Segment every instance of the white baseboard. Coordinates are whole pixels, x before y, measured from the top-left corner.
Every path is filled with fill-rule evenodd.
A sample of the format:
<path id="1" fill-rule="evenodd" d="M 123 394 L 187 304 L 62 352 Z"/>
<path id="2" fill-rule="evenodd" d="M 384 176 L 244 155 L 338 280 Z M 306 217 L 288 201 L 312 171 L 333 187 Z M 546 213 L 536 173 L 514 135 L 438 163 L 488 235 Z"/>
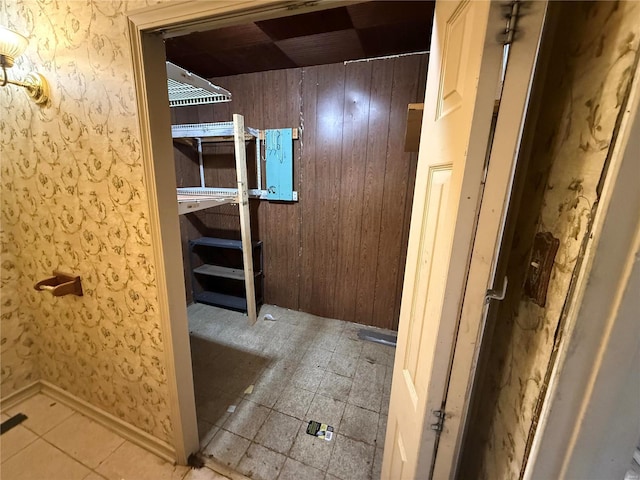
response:
<path id="1" fill-rule="evenodd" d="M 176 450 L 169 444 L 97 407 L 54 385 L 44 380 L 40 380 L 15 392 L 0 400 L 0 409 L 4 410 L 12 407 L 38 393 L 44 394 L 75 410 L 126 439 L 165 460 L 174 464 L 176 460 Z"/>
<path id="2" fill-rule="evenodd" d="M 41 385 L 40 381 L 36 381 L 0 399 L 0 411 L 3 412 L 19 404 L 34 395 L 41 391 Z"/>

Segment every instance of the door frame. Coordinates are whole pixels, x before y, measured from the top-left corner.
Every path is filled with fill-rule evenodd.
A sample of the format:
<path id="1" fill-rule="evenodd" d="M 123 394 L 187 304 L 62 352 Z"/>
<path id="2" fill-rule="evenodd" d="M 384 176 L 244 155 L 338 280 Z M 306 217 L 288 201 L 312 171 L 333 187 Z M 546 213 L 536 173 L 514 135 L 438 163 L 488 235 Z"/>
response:
<path id="1" fill-rule="evenodd" d="M 141 151 L 149 210 L 149 220 L 156 274 L 160 323 L 164 341 L 171 422 L 173 426 L 173 444 L 176 462 L 186 464 L 188 456 L 199 449 L 194 390 L 184 286 L 182 257 L 174 254 L 181 250 L 177 204 L 174 193 L 176 182 L 170 130 L 171 123 L 166 84 L 165 55 L 163 38 L 240 23 L 311 12 L 359 2 L 352 1 L 319 0 L 315 2 L 274 0 L 220 0 L 212 3 L 194 0 L 179 0 L 127 12 L 141 142 Z M 472 360 L 468 367 L 462 374 L 468 376 L 472 374 L 474 366 Z M 493 251 L 495 244 L 486 247 Z"/>
<path id="2" fill-rule="evenodd" d="M 150 233 L 156 271 L 160 326 L 164 341 L 165 357 L 171 423 L 173 427 L 173 449 L 177 463 L 185 465 L 190 454 L 199 451 L 199 442 L 185 294 L 182 256 L 174 254 L 181 251 L 179 220 L 175 191 L 176 182 L 171 134 L 171 125 L 165 61 L 166 57 L 163 38 L 253 21 L 284 17 L 357 3 L 357 0 L 318 0 L 313 2 L 276 0 L 218 0 L 214 1 L 178 0 L 159 4 L 127 12 L 141 144 L 141 152 L 149 213 Z"/>
<path id="3" fill-rule="evenodd" d="M 640 428 L 638 413 L 640 380 L 637 364 L 640 353 L 640 336 L 638 329 L 640 274 L 640 194 L 637 183 L 640 166 L 640 64 L 636 63 L 632 84 L 608 166 L 605 172 L 599 204 L 576 279 L 551 374 L 523 478 L 527 480 L 554 478 L 622 478 L 630 463 Z"/>

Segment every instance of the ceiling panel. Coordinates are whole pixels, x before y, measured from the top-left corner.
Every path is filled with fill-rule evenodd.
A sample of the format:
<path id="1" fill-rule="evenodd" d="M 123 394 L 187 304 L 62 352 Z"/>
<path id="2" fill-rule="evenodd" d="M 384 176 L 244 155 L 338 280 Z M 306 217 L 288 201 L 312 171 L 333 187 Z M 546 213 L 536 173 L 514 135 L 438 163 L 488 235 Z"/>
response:
<path id="1" fill-rule="evenodd" d="M 355 30 L 345 30 L 301 37 L 276 42 L 279 48 L 284 52 L 299 66 L 309 66 L 362 58 L 364 55 L 358 36 Z"/>
<path id="2" fill-rule="evenodd" d="M 242 73 L 239 71 L 235 70 L 222 62 L 213 56 L 205 53 L 186 53 L 181 55 L 169 56 L 167 58 L 168 60 L 177 65 L 204 78 L 209 78 L 216 77 L 220 71 L 233 72 L 229 74 L 233 74 Z"/>
<path id="3" fill-rule="evenodd" d="M 316 34 L 349 29 L 353 27 L 349 14 L 345 7 L 342 7 L 333 9 L 287 17 L 258 22 L 256 24 L 274 40 L 281 40 L 312 35 Z"/>
<path id="4" fill-rule="evenodd" d="M 169 40 L 165 40 L 165 46 L 166 54 L 169 59 L 174 59 L 180 56 L 186 56 L 194 53 L 194 46 L 192 45 L 191 38 L 192 38 L 189 34 L 188 36 L 176 37 Z"/>
<path id="5" fill-rule="evenodd" d="M 224 51 L 215 53 L 215 58 L 222 63 L 228 66 L 231 70 L 226 75 L 242 73 L 248 73 L 247 70 L 255 72 L 291 68 L 298 66 L 291 58 L 280 50 L 276 44 L 262 44 L 257 46 Z"/>
<path id="6" fill-rule="evenodd" d="M 374 27 L 358 30 L 358 34 L 366 57 L 371 57 L 428 50 L 429 46 L 431 32 L 423 23 L 413 23 L 411 24 L 379 25 Z"/>
<path id="7" fill-rule="evenodd" d="M 409 23 L 420 21 L 430 24 L 433 16 L 434 2 L 410 1 L 373 1 L 348 6 L 347 9 L 354 27 L 358 29 L 386 25 Z"/>
<path id="8" fill-rule="evenodd" d="M 167 59 L 201 76 L 207 78 L 302 66 L 317 65 L 377 56 L 399 54 L 428 50 L 434 4 L 430 1 L 373 1 L 298 15 L 233 26 L 166 39 Z"/>
<path id="9" fill-rule="evenodd" d="M 271 43 L 271 38 L 259 27 L 254 23 L 249 24 L 237 25 L 209 31 L 205 32 L 199 32 L 186 36 L 191 38 L 193 44 L 197 45 L 199 49 L 208 50 L 223 51 L 238 48 L 250 47 L 256 45 Z"/>

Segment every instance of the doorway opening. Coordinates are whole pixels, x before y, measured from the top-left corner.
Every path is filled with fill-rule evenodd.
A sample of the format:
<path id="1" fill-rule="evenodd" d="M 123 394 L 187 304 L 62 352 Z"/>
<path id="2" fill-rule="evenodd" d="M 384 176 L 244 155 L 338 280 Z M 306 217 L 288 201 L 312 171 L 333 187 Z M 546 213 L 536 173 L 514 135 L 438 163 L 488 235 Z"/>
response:
<path id="1" fill-rule="evenodd" d="M 292 186 L 298 201 L 249 200 L 250 222 L 258 322 L 251 326 L 244 315 L 246 304 L 226 304 L 223 295 L 247 300 L 241 275 L 232 280 L 209 268 L 243 269 L 238 249 L 222 247 L 239 243 L 242 229 L 237 205 L 227 204 L 179 216 L 200 449 L 221 466 L 257 478 L 310 478 L 327 474 L 344 479 L 379 477 L 393 364 L 393 347 L 360 339 L 359 332 L 363 326 L 391 337 L 397 328 L 418 148 L 406 147 L 408 107 L 423 101 L 429 39 L 433 10 L 433 2 L 367 2 L 285 17 L 227 26 L 165 39 L 167 60 L 232 93 L 230 102 L 171 108 L 172 125 L 199 125 L 230 121 L 235 113 L 243 116 L 245 126 L 260 130 L 296 128 L 299 136 L 292 141 Z M 174 142 L 176 188 L 186 188 L 201 184 L 228 190 L 237 187 L 234 142 L 205 142 L 187 144 Z M 247 140 L 248 189 L 260 190 L 268 184 L 259 181 L 258 170 L 270 175 L 265 145 Z M 332 426 L 335 436 L 329 441 L 306 433 L 312 421 Z"/>

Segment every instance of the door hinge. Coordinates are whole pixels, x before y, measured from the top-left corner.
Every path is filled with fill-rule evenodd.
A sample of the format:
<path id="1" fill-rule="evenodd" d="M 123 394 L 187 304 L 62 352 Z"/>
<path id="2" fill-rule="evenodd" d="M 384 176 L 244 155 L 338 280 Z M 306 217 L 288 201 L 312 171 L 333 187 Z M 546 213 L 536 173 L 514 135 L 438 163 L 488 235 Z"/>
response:
<path id="1" fill-rule="evenodd" d="M 431 429 L 437 432 L 441 432 L 443 431 L 444 421 L 446 416 L 446 412 L 445 411 L 440 409 L 441 410 L 435 410 L 434 409 L 433 414 L 436 418 L 436 422 L 431 424 Z"/>
<path id="2" fill-rule="evenodd" d="M 501 43 L 504 45 L 510 45 L 514 41 L 514 37 L 516 30 L 516 26 L 519 14 L 521 0 L 514 0 L 507 3 L 504 6 L 506 22 L 506 26 L 502 34 L 502 38 Z"/>
<path id="3" fill-rule="evenodd" d="M 495 289 L 491 289 L 486 291 L 485 298 L 485 302 L 487 303 L 491 300 L 497 300 L 501 301 L 505 298 L 508 285 L 508 278 L 509 277 L 505 276 L 503 282 L 501 290 Z"/>

